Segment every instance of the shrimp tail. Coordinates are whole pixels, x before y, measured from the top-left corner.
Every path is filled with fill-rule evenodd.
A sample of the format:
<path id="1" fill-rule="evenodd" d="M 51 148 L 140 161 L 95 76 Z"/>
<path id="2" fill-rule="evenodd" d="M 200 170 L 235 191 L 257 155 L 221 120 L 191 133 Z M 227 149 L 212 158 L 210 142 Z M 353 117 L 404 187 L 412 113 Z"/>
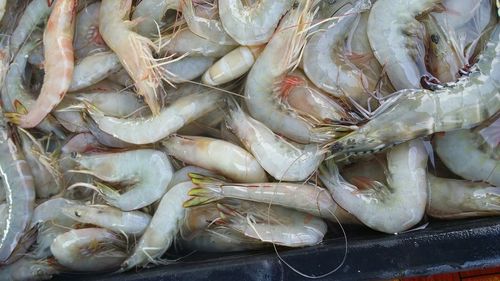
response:
<path id="1" fill-rule="evenodd" d="M 118 192 L 109 186 L 103 183 L 96 181 L 95 184 L 96 190 L 103 198 L 106 202 L 114 201 L 112 200 L 118 196 L 119 196 L 119 192 Z"/>
<path id="2" fill-rule="evenodd" d="M 488 144 L 491 148 L 498 146 L 500 143 L 500 118 L 497 118 L 492 124 L 485 128 L 479 131 L 479 133 Z"/>
<path id="3" fill-rule="evenodd" d="M 210 177 L 208 177 L 193 173 L 189 174 L 193 183 L 199 187 L 194 188 L 189 191 L 188 195 L 194 197 L 184 202 L 183 206 L 186 208 L 208 204 L 222 199 L 224 198 L 221 186 L 225 183 L 217 179 Z"/>

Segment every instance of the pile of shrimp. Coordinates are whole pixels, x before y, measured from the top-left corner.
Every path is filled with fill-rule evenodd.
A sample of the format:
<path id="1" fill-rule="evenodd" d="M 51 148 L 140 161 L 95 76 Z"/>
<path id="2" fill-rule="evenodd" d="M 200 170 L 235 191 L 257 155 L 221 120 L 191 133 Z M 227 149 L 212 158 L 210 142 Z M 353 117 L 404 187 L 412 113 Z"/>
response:
<path id="1" fill-rule="evenodd" d="M 273 247 L 302 247 L 320 244 L 329 230 L 344 230 L 342 225 L 356 225 L 389 234 L 416 231 L 437 220 L 500 215 L 500 33 L 498 0 L 345 0 L 329 1 L 307 0 L 51 0 L 12 1 L 0 0 L 0 280 L 46 280 L 59 273 L 119 272 L 175 262 L 171 253 L 245 251 Z"/>

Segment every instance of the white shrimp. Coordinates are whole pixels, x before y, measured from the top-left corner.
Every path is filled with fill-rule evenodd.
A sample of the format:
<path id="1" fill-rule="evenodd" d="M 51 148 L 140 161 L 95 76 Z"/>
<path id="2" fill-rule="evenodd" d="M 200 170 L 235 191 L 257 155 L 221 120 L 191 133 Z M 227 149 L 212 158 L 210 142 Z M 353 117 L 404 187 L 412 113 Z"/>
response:
<path id="1" fill-rule="evenodd" d="M 123 141 L 134 144 L 144 144 L 156 142 L 174 133 L 188 123 L 195 120 L 209 112 L 215 110 L 222 99 L 222 94 L 211 90 L 200 93 L 196 93 L 181 97 L 173 102 L 171 105 L 163 109 L 159 115 L 141 118 L 130 118 L 126 119 L 106 116 L 95 108 L 91 106 L 88 107 L 89 114 L 101 130 Z"/>
<path id="2" fill-rule="evenodd" d="M 354 6 L 345 12 L 345 15 L 341 15 L 339 20 L 329 27 L 324 31 L 319 31 L 313 35 L 306 45 L 304 51 L 303 68 L 308 78 L 318 87 L 336 97 L 345 97 L 350 98 L 366 108 L 369 96 L 368 92 L 375 91 L 376 81 L 370 77 L 363 74 L 361 70 L 348 60 L 344 50 L 346 39 L 355 22 L 359 19 L 361 12 L 368 10 L 371 6 L 370 0 L 360 0 L 355 2 Z"/>
<path id="3" fill-rule="evenodd" d="M 371 153 L 379 151 L 392 145 L 438 132 L 443 132 L 474 127 L 496 114 L 500 109 L 500 96 L 498 90 L 500 86 L 500 45 L 498 44 L 500 35 L 500 27 L 497 26 L 493 32 L 489 41 L 478 62 L 470 75 L 461 79 L 456 83 L 451 83 L 435 91 L 420 89 L 411 89 L 399 91 L 392 97 L 386 100 L 383 106 L 375 112 L 375 117 L 355 131 L 327 145 L 333 151 L 333 156 Z"/>
<path id="4" fill-rule="evenodd" d="M 433 217 L 444 219 L 455 219 L 471 217 L 483 216 L 500 215 L 500 187 L 495 187 L 485 183 L 462 180 L 449 179 L 436 177 L 432 175 L 428 175 L 429 198 L 427 206 L 427 214 Z"/>
<path id="5" fill-rule="evenodd" d="M 182 203 L 190 197 L 186 194 L 194 185 L 190 182 L 183 182 L 171 188 L 163 197 L 146 231 L 136 246 L 132 255 L 125 261 L 121 265 L 122 270 L 127 270 L 136 267 L 142 267 L 150 263 L 155 263 L 167 250 L 173 242 L 180 229 L 181 222 L 184 220 L 186 211 L 183 207 Z"/>
<path id="6" fill-rule="evenodd" d="M 194 197 L 184 203 L 184 207 L 190 207 L 221 200 L 225 198 L 233 198 L 282 206 L 323 218 L 333 221 L 339 220 L 342 223 L 359 223 L 355 218 L 337 205 L 327 190 L 311 184 L 285 183 L 286 182 L 272 183 L 257 183 L 247 184 L 227 183 L 217 179 L 195 174 L 190 174 L 193 183 L 197 184 L 197 188 L 190 190 L 189 195 Z"/>
<path id="7" fill-rule="evenodd" d="M 89 155 L 79 155 L 74 159 L 81 169 L 79 172 L 90 174 L 104 181 L 112 183 L 120 183 L 125 185 L 125 190 L 122 192 L 117 191 L 101 183 L 96 183 L 96 186 L 77 184 L 75 186 L 81 185 L 89 187 L 99 192 L 99 193 L 107 203 L 124 211 L 136 210 L 151 204 L 162 197 L 172 177 L 173 169 L 168 159 L 164 153 L 159 151 L 146 149 L 115 153 L 109 153 Z"/>
<path id="8" fill-rule="evenodd" d="M 182 29 L 172 35 L 166 43 L 161 46 L 160 53 L 164 54 L 165 52 L 176 54 L 187 54 L 194 56 L 219 57 L 223 56 L 238 46 L 232 45 L 221 45 L 210 41 L 195 34 L 188 29 Z"/>
<path id="9" fill-rule="evenodd" d="M 108 229 L 117 233 L 122 233 L 140 236 L 145 230 L 151 220 L 151 216 L 140 211 L 133 211 L 125 212 L 109 206 L 103 205 L 74 205 L 72 206 L 68 206 L 61 209 L 62 213 L 72 219 L 81 223 L 89 224 Z"/>
<path id="10" fill-rule="evenodd" d="M 90 152 L 95 149 L 103 148 L 94 136 L 90 133 L 80 133 L 70 138 L 64 145 L 61 149 L 62 154 L 69 154 L 73 152 L 80 153 L 86 153 Z"/>
<path id="11" fill-rule="evenodd" d="M 209 68 L 204 74 L 202 78 L 202 82 L 209 85 L 215 86 L 223 84 L 239 78 L 251 69 L 256 59 L 264 49 L 264 47 L 260 45 L 256 46 L 241 46 L 228 53 Z"/>
<path id="12" fill-rule="evenodd" d="M 114 53 L 108 52 L 101 52 L 96 54 L 90 55 L 82 59 L 75 67 L 73 73 L 73 77 L 70 85 L 68 91 L 72 92 L 80 90 L 97 83 L 107 78 L 109 74 L 114 73 L 122 69 L 122 66 L 119 59 Z"/>
<path id="13" fill-rule="evenodd" d="M 330 191 L 338 204 L 355 216 L 366 225 L 376 230 L 388 233 L 397 233 L 408 229 L 417 224 L 423 217 L 427 200 L 427 182 L 426 177 L 427 153 L 421 140 L 414 140 L 399 145 L 391 149 L 387 154 L 388 170 L 387 185 L 371 179 L 364 184 L 370 188 L 363 190 L 348 182 L 339 174 L 338 169 L 332 160 L 320 168 L 320 178 Z"/>
<path id="14" fill-rule="evenodd" d="M 290 0 L 260 0 L 249 6 L 244 6 L 243 0 L 219 0 L 218 2 L 221 21 L 227 33 L 236 41 L 241 45 L 259 45 L 268 42 L 271 38 L 281 18 L 292 6 L 294 1 Z"/>
<path id="15" fill-rule="evenodd" d="M 144 36 L 150 37 L 158 35 L 158 29 L 164 26 L 162 19 L 167 11 L 171 9 L 180 9 L 180 0 L 149 0 L 145 1 L 141 1 L 135 8 L 134 12 L 132 16 L 132 20 L 137 20 L 137 32 Z"/>
<path id="16" fill-rule="evenodd" d="M 229 105 L 228 125 L 246 147 L 255 157 L 264 169 L 277 180 L 292 181 L 300 181 L 304 180 L 315 171 L 324 158 L 324 156 L 320 151 L 318 145 L 314 144 L 303 145 L 291 142 L 275 134 L 263 124 L 256 120 L 246 115 L 238 105 L 233 101 Z"/>
<path id="17" fill-rule="evenodd" d="M 103 52 L 109 50 L 102 38 L 99 31 L 99 23 L 100 1 L 89 5 L 82 10 L 77 14 L 74 45 L 75 53 L 75 57 L 79 59 L 86 57 L 97 52 Z"/>
<path id="18" fill-rule="evenodd" d="M 51 245 L 51 251 L 58 263 L 71 270 L 91 272 L 110 271 L 116 269 L 127 256 L 125 249 L 125 240 L 118 235 L 106 229 L 94 228 L 81 229 L 71 230 L 58 236 Z"/>
<path id="19" fill-rule="evenodd" d="M 210 170 L 232 179 L 238 182 L 262 182 L 267 180 L 266 173 L 259 163 L 252 155 L 242 148 L 226 141 L 204 137 L 192 136 L 173 136 L 161 143 L 168 154 L 186 163 Z"/>
<path id="20" fill-rule="evenodd" d="M 173 61 L 165 65 L 161 66 L 162 71 L 164 72 L 164 76 L 172 83 L 183 83 L 197 78 L 200 76 L 212 66 L 216 58 L 211 57 L 197 56 L 188 56 L 179 60 Z"/>
<path id="21" fill-rule="evenodd" d="M 494 154 L 489 151 L 485 151 L 480 147 L 485 143 L 479 134 L 471 132 L 470 130 L 456 130 L 441 135 L 437 134 L 435 137 L 435 149 L 440 158 L 443 162 L 451 171 L 467 180 L 476 181 L 484 181 L 500 187 L 500 159 L 495 159 Z"/>
<path id="22" fill-rule="evenodd" d="M 425 69 L 423 39 L 424 27 L 414 18 L 432 10 L 442 0 L 400 0 L 396 1 L 388 0 L 378 0 L 374 4 L 371 10 L 368 21 L 368 37 L 375 55 L 382 66 L 387 73 L 389 78 L 396 89 L 399 90 L 411 88 L 415 89 L 420 88 L 420 81 L 422 76 L 427 74 Z"/>

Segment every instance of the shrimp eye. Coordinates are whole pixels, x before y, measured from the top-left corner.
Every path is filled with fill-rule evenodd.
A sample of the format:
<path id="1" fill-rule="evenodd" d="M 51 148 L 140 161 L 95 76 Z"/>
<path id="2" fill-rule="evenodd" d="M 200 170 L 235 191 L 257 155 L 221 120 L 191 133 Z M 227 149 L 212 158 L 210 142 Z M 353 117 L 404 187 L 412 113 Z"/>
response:
<path id="1" fill-rule="evenodd" d="M 71 152 L 71 158 L 73 158 L 73 159 L 77 157 L 78 153 L 77 155 L 77 152 Z"/>
<path id="2" fill-rule="evenodd" d="M 438 44 L 440 40 L 440 39 L 439 35 L 435 34 L 432 34 L 430 38 L 431 38 L 431 41 L 436 44 Z"/>
<path id="3" fill-rule="evenodd" d="M 81 217 L 81 215 L 77 212 L 79 211 L 75 211 L 74 213 L 76 217 Z"/>

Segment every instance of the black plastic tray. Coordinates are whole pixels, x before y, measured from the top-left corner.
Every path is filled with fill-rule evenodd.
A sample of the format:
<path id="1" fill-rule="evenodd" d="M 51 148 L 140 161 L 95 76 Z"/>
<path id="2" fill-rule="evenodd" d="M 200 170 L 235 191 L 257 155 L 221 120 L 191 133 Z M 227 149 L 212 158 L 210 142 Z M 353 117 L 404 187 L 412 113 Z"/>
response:
<path id="1" fill-rule="evenodd" d="M 347 229 L 348 241 L 348 252 L 346 261 L 339 270 L 325 278 L 331 280 L 376 280 L 457 271 L 475 268 L 482 268 L 500 265 L 500 217 L 470 220 L 448 221 L 432 221 L 425 229 L 394 235 L 388 235 L 365 230 L 360 233 L 359 229 Z M 179 280 L 238 280 L 304 280 L 305 278 L 295 273 L 279 260 L 273 249 L 267 251 L 212 255 L 196 253 L 180 261 L 168 265 L 115 275 L 87 276 L 71 276 L 71 280 L 142 281 Z M 311 275 L 320 275 L 336 267 L 343 257 L 345 246 L 343 238 L 331 238 L 316 246 L 298 249 L 279 249 L 279 253 L 285 261 L 304 273 Z M 54 280 L 68 280 L 69 276 L 60 276 Z"/>

